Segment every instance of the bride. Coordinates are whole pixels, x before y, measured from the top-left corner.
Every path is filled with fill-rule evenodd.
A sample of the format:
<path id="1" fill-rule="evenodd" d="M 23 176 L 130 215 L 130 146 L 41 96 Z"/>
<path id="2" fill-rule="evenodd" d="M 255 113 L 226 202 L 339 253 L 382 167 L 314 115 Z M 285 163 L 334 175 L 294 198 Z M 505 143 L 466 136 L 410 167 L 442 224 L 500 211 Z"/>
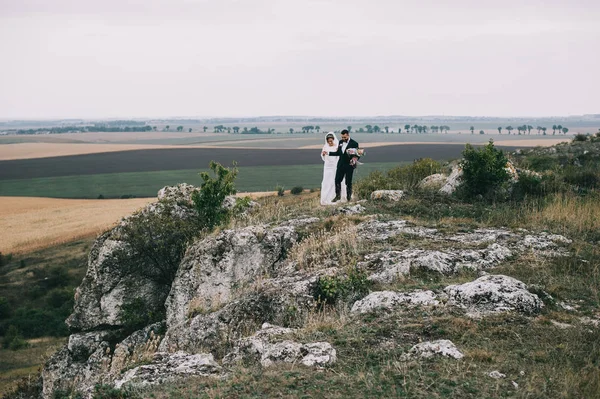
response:
<path id="1" fill-rule="evenodd" d="M 338 156 L 321 155 L 322 160 L 324 161 L 323 178 L 321 188 L 321 197 L 320 201 L 321 205 L 330 205 L 335 204 L 331 201 L 335 198 L 335 177 L 337 168 Z M 322 148 L 322 152 L 336 152 L 338 145 L 338 140 L 333 132 L 329 132 L 325 137 L 326 142 Z M 346 188 L 345 181 L 342 181 L 342 189 L 341 198 L 346 199 Z M 343 202 L 346 200 L 342 200 L 338 202 Z"/>

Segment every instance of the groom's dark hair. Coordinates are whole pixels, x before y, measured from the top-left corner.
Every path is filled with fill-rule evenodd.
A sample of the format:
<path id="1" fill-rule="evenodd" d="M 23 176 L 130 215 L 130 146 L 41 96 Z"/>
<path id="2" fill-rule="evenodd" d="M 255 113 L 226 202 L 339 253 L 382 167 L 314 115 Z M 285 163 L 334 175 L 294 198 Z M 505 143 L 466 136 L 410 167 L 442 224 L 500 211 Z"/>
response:
<path id="1" fill-rule="evenodd" d="M 345 129 L 341 131 L 341 135 L 349 135 L 349 131 L 346 129 Z"/>

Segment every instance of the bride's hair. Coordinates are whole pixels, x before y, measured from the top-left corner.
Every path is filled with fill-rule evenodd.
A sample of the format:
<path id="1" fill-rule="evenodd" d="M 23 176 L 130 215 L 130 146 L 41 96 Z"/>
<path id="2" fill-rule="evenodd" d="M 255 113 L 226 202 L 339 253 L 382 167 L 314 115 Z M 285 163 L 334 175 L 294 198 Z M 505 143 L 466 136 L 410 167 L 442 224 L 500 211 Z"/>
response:
<path id="1" fill-rule="evenodd" d="M 330 133 L 326 135 L 325 139 L 326 141 L 330 138 L 334 139 L 335 141 L 335 136 L 332 134 Z"/>

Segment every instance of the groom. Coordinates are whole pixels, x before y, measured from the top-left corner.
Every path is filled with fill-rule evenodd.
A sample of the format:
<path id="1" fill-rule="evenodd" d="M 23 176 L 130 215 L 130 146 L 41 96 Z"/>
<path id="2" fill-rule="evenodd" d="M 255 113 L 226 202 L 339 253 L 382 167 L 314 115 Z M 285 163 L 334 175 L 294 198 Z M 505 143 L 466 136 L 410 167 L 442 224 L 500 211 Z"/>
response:
<path id="1" fill-rule="evenodd" d="M 328 153 L 329 156 L 339 156 L 336 172 L 335 181 L 335 191 L 336 195 L 332 202 L 340 201 L 341 191 L 341 183 L 345 176 L 345 180 L 347 189 L 347 200 L 350 201 L 352 196 L 352 179 L 355 166 L 351 164 L 352 157 L 358 159 L 356 156 L 351 156 L 346 153 L 346 149 L 353 148 L 358 149 L 359 145 L 356 141 L 350 139 L 349 131 L 344 129 L 341 133 L 341 139 L 339 143 L 337 151 Z M 323 155 L 327 155 L 327 152 L 323 151 Z"/>

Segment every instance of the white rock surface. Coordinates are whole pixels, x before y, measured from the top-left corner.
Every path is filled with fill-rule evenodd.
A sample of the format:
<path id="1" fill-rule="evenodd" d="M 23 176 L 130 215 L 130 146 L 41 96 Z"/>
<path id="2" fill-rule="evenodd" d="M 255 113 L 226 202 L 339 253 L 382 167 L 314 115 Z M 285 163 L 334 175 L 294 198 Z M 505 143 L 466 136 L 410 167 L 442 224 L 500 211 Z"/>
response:
<path id="1" fill-rule="evenodd" d="M 455 166 L 450 174 L 447 179 L 445 183 L 439 191 L 445 194 L 450 194 L 454 193 L 462 181 L 462 177 L 463 171 L 460 166 Z"/>
<path id="2" fill-rule="evenodd" d="M 371 193 L 371 200 L 383 200 L 387 201 L 396 202 L 403 198 L 405 195 L 404 191 L 400 190 L 377 190 Z"/>
<path id="3" fill-rule="evenodd" d="M 438 190 L 442 188 L 446 183 L 448 177 L 444 174 L 438 173 L 439 174 L 434 174 L 426 177 L 418 183 L 418 188 L 426 190 Z"/>
<path id="4" fill-rule="evenodd" d="M 429 341 L 420 343 L 412 347 L 403 359 L 408 359 L 416 357 L 425 358 L 430 358 L 436 356 L 441 356 L 450 357 L 456 359 L 460 359 L 464 357 L 463 353 L 461 353 L 451 341 L 442 339 L 443 340 Z"/>
<path id="5" fill-rule="evenodd" d="M 358 231 L 363 239 L 378 241 L 384 241 L 392 237 L 402 234 L 414 235 L 420 237 L 432 237 L 437 233 L 436 229 L 427 228 L 418 226 L 410 226 L 407 221 L 403 220 L 390 221 L 384 222 L 376 220 L 361 223 L 358 227 Z"/>
<path id="6" fill-rule="evenodd" d="M 537 295 L 530 293 L 524 283 L 511 277 L 503 275 L 486 275 L 474 281 L 460 285 L 452 285 L 445 288 L 444 290 L 449 297 L 449 303 L 467 309 L 471 315 L 476 316 L 496 312 L 515 310 L 522 313 L 529 314 L 534 314 L 539 312 L 544 305 Z"/>
<path id="7" fill-rule="evenodd" d="M 188 354 L 184 352 L 179 352 L 175 353 L 156 353 L 152 364 L 139 366 L 125 372 L 122 377 L 114 382 L 115 388 L 119 389 L 125 385 L 145 386 L 159 384 L 179 378 L 184 378 L 194 376 L 211 376 L 220 375 L 222 368 L 215 362 L 212 354 Z"/>
<path id="8" fill-rule="evenodd" d="M 349 215 L 353 215 L 362 214 L 366 209 L 365 207 L 360 204 L 355 204 L 357 205 L 350 206 L 346 206 L 335 209 L 335 213 Z"/>
<path id="9" fill-rule="evenodd" d="M 371 293 L 364 298 L 354 303 L 351 310 L 352 313 L 366 313 L 378 309 L 391 309 L 398 306 L 403 305 L 411 307 L 418 306 L 432 306 L 439 305 L 436 294 L 432 291 L 417 290 L 412 292 L 407 293 L 388 291 L 380 291 Z"/>
<path id="10" fill-rule="evenodd" d="M 506 377 L 506 375 L 497 370 L 495 370 L 488 373 L 489 378 L 490 377 L 496 379 L 501 379 Z"/>

